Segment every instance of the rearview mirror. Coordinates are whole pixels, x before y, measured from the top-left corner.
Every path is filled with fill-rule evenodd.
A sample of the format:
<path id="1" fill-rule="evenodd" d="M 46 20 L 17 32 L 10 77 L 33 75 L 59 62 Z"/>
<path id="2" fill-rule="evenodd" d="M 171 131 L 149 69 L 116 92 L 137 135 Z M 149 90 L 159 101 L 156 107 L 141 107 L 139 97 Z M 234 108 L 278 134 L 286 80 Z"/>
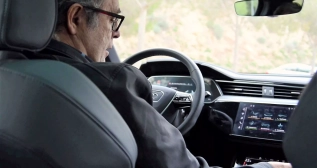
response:
<path id="1" fill-rule="evenodd" d="M 242 16 L 271 16 L 284 15 L 297 13 L 301 11 L 303 6 L 304 0 L 241 0 L 236 2 L 235 3 L 235 10 L 237 15 Z"/>

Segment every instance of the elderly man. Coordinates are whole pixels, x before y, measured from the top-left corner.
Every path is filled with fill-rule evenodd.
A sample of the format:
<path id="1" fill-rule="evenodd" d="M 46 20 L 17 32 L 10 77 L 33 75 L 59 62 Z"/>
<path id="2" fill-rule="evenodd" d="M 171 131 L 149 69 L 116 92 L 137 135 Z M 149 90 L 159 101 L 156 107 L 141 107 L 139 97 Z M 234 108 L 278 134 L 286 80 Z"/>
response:
<path id="1" fill-rule="evenodd" d="M 183 138 L 179 130 L 165 120 L 152 106 L 152 99 L 151 86 L 144 75 L 137 69 L 132 66 L 124 64 L 104 63 L 95 63 L 98 62 L 104 62 L 109 53 L 107 49 L 111 48 L 113 43 L 113 39 L 120 37 L 119 29 L 124 17 L 118 14 L 120 11 L 118 0 L 59 0 L 59 11 L 58 22 L 54 38 L 47 48 L 42 53 L 52 56 L 47 58 L 60 60 L 68 63 L 80 70 L 92 80 L 108 98 L 116 108 L 129 126 L 136 140 L 138 147 L 138 157 L 136 167 L 177 168 L 189 168 L 208 167 L 204 159 L 194 157 L 187 149 Z M 269 168 L 284 166 L 292 167 L 288 164 L 276 163 L 261 163 L 248 167 Z"/>

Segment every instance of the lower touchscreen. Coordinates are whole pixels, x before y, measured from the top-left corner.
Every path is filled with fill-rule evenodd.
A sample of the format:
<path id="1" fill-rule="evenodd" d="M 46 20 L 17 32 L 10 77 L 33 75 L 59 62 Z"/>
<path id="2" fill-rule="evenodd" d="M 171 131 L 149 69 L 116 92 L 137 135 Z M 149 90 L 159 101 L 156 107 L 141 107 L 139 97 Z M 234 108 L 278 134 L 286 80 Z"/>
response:
<path id="1" fill-rule="evenodd" d="M 233 134 L 243 136 L 278 140 L 282 140 L 287 128 L 288 121 L 290 116 L 292 112 L 295 108 L 295 106 L 259 104 L 251 103 L 240 103 L 236 119 L 234 125 Z"/>
<path id="2" fill-rule="evenodd" d="M 250 158 L 248 157 L 244 160 L 243 165 L 243 166 L 257 164 L 255 163 L 264 162 L 270 162 L 268 161 L 275 162 L 281 162 L 285 163 L 285 160 L 280 160 L 266 159 L 259 157 L 261 158 Z"/>

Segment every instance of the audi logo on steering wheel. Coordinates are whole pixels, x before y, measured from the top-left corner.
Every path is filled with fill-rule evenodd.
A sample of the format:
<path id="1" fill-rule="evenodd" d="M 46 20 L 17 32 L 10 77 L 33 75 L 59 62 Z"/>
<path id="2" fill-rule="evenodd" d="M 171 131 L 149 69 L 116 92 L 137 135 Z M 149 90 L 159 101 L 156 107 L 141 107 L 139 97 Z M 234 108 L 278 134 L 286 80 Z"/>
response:
<path id="1" fill-rule="evenodd" d="M 155 98 L 158 96 L 160 96 L 156 93 L 152 93 L 152 97 Z"/>

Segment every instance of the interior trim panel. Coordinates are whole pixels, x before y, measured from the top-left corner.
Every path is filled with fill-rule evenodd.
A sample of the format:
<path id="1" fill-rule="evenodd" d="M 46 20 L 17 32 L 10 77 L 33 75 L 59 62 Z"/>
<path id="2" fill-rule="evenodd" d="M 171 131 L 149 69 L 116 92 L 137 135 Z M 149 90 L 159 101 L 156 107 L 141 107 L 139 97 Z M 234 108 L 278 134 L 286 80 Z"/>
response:
<path id="1" fill-rule="evenodd" d="M 255 97 L 231 96 L 227 96 L 225 95 L 218 98 L 217 98 L 216 102 L 236 102 L 241 103 L 239 102 L 252 103 L 270 104 L 281 105 L 294 105 L 294 106 L 298 104 L 298 100 L 280 99 L 273 98 L 269 98 L 259 97 L 260 98 Z"/>

